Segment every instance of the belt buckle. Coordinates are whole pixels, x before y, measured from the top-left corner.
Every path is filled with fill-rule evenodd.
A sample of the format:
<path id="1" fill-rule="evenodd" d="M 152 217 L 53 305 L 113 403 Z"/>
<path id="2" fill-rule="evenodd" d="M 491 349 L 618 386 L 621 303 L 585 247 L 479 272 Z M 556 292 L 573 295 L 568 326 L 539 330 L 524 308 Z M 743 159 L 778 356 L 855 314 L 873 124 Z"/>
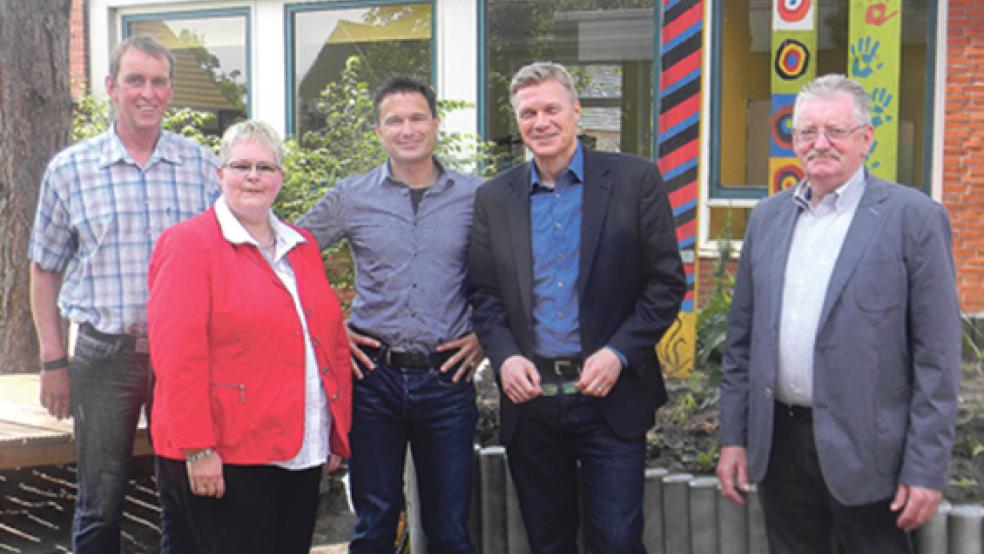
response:
<path id="1" fill-rule="evenodd" d="M 552 365 L 554 373 L 559 377 L 564 377 L 564 371 L 573 367 L 573 363 L 569 360 L 555 360 Z"/>
<path id="2" fill-rule="evenodd" d="M 387 346 L 383 346 L 382 351 L 382 360 L 388 367 L 393 367 L 391 354 L 392 350 Z"/>
<path id="3" fill-rule="evenodd" d="M 138 353 L 145 354 L 149 354 L 149 343 L 147 337 L 136 337 L 134 345 L 134 351 Z"/>

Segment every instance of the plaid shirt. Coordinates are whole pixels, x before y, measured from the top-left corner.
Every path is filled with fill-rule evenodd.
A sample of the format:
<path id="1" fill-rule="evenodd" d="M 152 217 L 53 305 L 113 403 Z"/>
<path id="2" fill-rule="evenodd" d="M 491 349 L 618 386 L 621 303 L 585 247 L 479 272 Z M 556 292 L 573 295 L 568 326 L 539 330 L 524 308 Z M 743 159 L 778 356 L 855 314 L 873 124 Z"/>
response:
<path id="1" fill-rule="evenodd" d="M 187 139 L 163 130 L 153 153 L 143 169 L 127 153 L 114 129 L 63 150 L 49 164 L 43 179 L 28 255 L 31 260 L 47 271 L 64 273 L 58 304 L 63 317 L 78 323 L 88 323 L 104 333 L 146 336 L 147 268 L 155 241 L 164 229 L 205 210 L 219 195 L 216 171 L 219 162 L 210 151 Z"/>

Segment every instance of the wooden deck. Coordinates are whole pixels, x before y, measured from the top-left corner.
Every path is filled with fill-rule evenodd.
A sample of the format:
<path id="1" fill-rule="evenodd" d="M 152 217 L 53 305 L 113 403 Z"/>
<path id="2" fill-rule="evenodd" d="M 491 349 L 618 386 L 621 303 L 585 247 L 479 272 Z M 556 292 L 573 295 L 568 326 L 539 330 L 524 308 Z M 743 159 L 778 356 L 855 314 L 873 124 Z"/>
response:
<path id="1" fill-rule="evenodd" d="M 47 465 L 71 463 L 75 461 L 75 445 L 73 439 L 71 419 L 59 420 L 49 415 L 39 402 L 40 383 L 38 374 L 0 375 L 0 470 Z M 142 418 L 135 440 L 134 455 L 143 455 L 152 453 L 148 440 L 145 422 Z"/>

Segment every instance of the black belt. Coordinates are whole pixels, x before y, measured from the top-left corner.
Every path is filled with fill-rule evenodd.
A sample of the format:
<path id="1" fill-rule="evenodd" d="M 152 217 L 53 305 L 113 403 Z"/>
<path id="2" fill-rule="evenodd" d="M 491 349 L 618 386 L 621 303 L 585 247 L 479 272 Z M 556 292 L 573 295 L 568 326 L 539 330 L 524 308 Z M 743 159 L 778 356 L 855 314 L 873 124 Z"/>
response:
<path id="1" fill-rule="evenodd" d="M 583 366 L 583 360 L 580 358 L 548 358 L 534 357 L 534 363 L 540 373 L 549 376 L 556 376 L 568 381 L 574 381 L 578 380 Z"/>
<path id="2" fill-rule="evenodd" d="M 775 412 L 777 416 L 782 418 L 800 422 L 812 422 L 813 418 L 812 408 L 805 406 L 789 405 L 777 400 L 775 402 L 776 408 Z"/>
<path id="3" fill-rule="evenodd" d="M 127 334 L 109 334 L 101 332 L 89 323 L 81 323 L 79 326 L 79 334 L 94 338 L 101 342 L 114 344 L 120 347 L 121 350 L 127 350 L 138 353 L 145 354 L 149 354 L 149 346 L 147 337 L 139 337 Z"/>
<path id="4" fill-rule="evenodd" d="M 458 351 L 456 350 L 426 353 L 399 351 L 395 350 L 374 334 L 351 325 L 353 331 L 371 338 L 379 342 L 381 346 L 377 348 L 365 346 L 359 347 L 369 356 L 391 367 L 409 369 L 423 369 L 438 368 Z"/>
<path id="5" fill-rule="evenodd" d="M 442 365 L 458 351 L 458 350 L 426 353 L 397 351 L 381 342 L 381 348 L 361 347 L 369 356 L 392 367 L 410 369 L 423 369 L 438 368 Z"/>

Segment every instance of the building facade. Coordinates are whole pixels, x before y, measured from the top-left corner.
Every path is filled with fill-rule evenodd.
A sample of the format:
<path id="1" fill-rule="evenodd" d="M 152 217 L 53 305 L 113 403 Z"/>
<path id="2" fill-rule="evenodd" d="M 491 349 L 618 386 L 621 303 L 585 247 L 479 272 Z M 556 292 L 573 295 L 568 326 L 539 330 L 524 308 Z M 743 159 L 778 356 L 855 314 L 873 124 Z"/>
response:
<path id="1" fill-rule="evenodd" d="M 79 87 L 88 82 L 100 94 L 112 46 L 132 33 L 152 33 L 173 49 L 177 56 L 175 104 L 215 112 L 218 130 L 243 116 L 261 118 L 291 136 L 319 130 L 323 88 L 346 75 L 374 85 L 396 70 L 429 78 L 441 98 L 466 101 L 471 107 L 450 113 L 443 122 L 444 130 L 473 133 L 493 142 L 509 161 L 526 156 L 509 110 L 507 86 L 511 72 L 534 59 L 551 59 L 568 65 L 578 81 L 584 139 L 596 148 L 634 153 L 658 161 L 670 191 L 680 244 L 691 285 L 681 320 L 680 340 L 691 342 L 694 313 L 723 238 L 740 240 L 748 214 L 758 200 L 801 176 L 789 149 L 789 99 L 801 83 L 816 75 L 837 71 L 857 78 L 870 89 L 874 101 L 877 145 L 868 164 L 878 174 L 919 189 L 945 205 L 952 218 L 961 307 L 967 315 L 984 315 L 984 52 L 984 9 L 977 0 L 348 0 L 305 2 L 291 0 L 72 0 L 72 72 Z"/>

